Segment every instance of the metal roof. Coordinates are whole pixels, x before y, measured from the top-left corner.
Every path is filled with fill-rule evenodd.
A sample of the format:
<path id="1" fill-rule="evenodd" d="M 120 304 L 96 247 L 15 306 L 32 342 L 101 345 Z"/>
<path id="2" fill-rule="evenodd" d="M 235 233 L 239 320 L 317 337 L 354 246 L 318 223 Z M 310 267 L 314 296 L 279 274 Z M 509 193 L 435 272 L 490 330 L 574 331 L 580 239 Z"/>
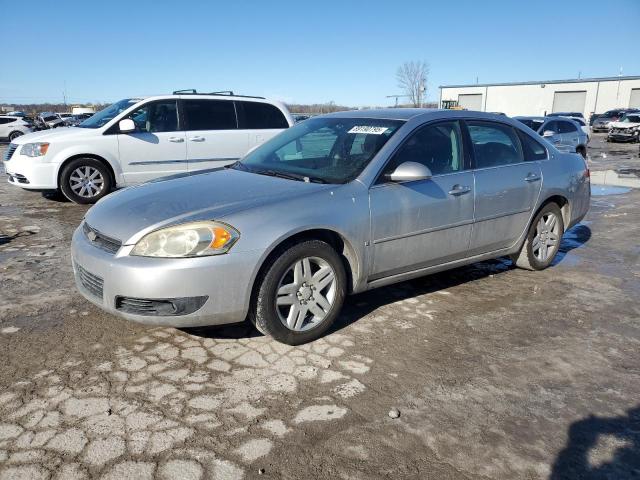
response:
<path id="1" fill-rule="evenodd" d="M 546 84 L 577 83 L 627 80 L 640 80 L 640 76 L 618 76 L 614 77 L 607 77 L 585 78 L 576 79 L 554 80 L 531 81 L 519 82 L 488 83 L 476 84 L 441 85 L 439 88 L 455 88 L 478 87 L 503 86 L 533 85 Z"/>

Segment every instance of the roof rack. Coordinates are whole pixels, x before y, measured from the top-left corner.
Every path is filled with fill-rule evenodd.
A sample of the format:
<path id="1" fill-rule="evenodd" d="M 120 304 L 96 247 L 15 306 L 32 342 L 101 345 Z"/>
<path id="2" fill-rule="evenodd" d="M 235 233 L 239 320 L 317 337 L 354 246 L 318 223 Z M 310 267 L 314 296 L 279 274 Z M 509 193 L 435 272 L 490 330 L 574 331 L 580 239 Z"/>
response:
<path id="1" fill-rule="evenodd" d="M 200 95 L 223 96 L 232 96 L 246 98 L 250 98 L 263 99 L 266 97 L 256 96 L 240 95 L 234 94 L 234 92 L 230 90 L 223 91 L 207 92 L 199 92 L 195 89 L 183 89 L 179 90 L 172 91 L 174 95 L 184 94 L 195 95 Z"/>

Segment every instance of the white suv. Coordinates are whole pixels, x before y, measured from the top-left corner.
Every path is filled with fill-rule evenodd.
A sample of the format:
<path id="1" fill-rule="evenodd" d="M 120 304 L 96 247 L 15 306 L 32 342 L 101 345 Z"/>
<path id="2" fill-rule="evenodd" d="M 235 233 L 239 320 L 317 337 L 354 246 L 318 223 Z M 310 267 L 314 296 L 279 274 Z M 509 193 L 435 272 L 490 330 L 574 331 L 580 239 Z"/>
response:
<path id="1" fill-rule="evenodd" d="M 18 116 L 1 115 L 0 118 L 0 140 L 7 140 L 12 141 L 18 137 L 32 131 L 31 125 Z"/>
<path id="2" fill-rule="evenodd" d="M 10 144 L 5 154 L 4 165 L 10 183 L 26 189 L 42 191 L 58 189 L 70 200 L 83 204 L 94 203 L 115 188 L 132 185 L 166 176 L 225 166 L 243 157 L 247 151 L 269 139 L 295 122 L 284 105 L 263 98 L 235 95 L 231 92 L 219 92 L 212 94 L 198 94 L 193 90 L 158 96 L 122 100 L 99 112 L 75 127 L 59 128 L 25 135 Z"/>

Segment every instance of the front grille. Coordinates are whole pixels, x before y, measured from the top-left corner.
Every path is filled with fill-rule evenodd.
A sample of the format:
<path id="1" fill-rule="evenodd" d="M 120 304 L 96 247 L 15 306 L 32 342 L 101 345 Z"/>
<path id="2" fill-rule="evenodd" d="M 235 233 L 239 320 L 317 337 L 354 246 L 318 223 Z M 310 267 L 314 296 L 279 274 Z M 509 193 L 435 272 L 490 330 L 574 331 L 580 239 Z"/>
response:
<path id="1" fill-rule="evenodd" d="M 5 152 L 4 159 L 4 161 L 9 161 L 13 154 L 14 154 L 18 147 L 18 145 L 16 144 L 10 143 Z"/>
<path id="2" fill-rule="evenodd" d="M 80 282 L 86 291 L 92 295 L 102 300 L 103 296 L 103 279 L 100 277 L 89 272 L 80 266 L 76 264 L 76 273 Z"/>
<path id="3" fill-rule="evenodd" d="M 90 226 L 85 222 L 83 224 L 83 231 L 86 237 L 94 246 L 112 254 L 116 254 L 122 245 L 120 241 L 107 236 L 95 229 Z"/>

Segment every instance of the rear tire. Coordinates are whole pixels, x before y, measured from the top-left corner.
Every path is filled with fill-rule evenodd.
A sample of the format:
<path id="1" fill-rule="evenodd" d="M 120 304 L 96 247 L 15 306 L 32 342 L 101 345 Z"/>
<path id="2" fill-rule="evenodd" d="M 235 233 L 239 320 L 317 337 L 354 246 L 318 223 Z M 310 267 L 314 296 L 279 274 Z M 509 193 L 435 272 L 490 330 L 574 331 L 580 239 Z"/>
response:
<path id="1" fill-rule="evenodd" d="M 329 329 L 339 314 L 346 294 L 346 273 L 341 259 L 335 250 L 325 242 L 317 240 L 310 240 L 291 246 L 270 261 L 264 270 L 264 274 L 257 281 L 257 291 L 251 305 L 249 318 L 260 332 L 273 337 L 277 341 L 290 345 L 300 345 L 317 339 Z"/>
<path id="2" fill-rule="evenodd" d="M 12 141 L 17 138 L 23 135 L 23 132 L 17 131 L 13 132 L 9 135 L 9 140 Z"/>
<path id="3" fill-rule="evenodd" d="M 112 187 L 112 181 L 110 173 L 105 164 L 100 161 L 93 158 L 77 158 L 65 165 L 60 176 L 60 188 L 62 192 L 69 200 L 78 204 L 93 204 L 110 192 Z"/>
<path id="4" fill-rule="evenodd" d="M 542 270 L 551 265 L 559 249 L 564 231 L 564 225 L 561 211 L 556 203 L 547 203 L 538 213 L 534 218 L 529 227 L 526 238 L 519 253 L 511 258 L 517 266 L 524 269 L 533 270 Z"/>

